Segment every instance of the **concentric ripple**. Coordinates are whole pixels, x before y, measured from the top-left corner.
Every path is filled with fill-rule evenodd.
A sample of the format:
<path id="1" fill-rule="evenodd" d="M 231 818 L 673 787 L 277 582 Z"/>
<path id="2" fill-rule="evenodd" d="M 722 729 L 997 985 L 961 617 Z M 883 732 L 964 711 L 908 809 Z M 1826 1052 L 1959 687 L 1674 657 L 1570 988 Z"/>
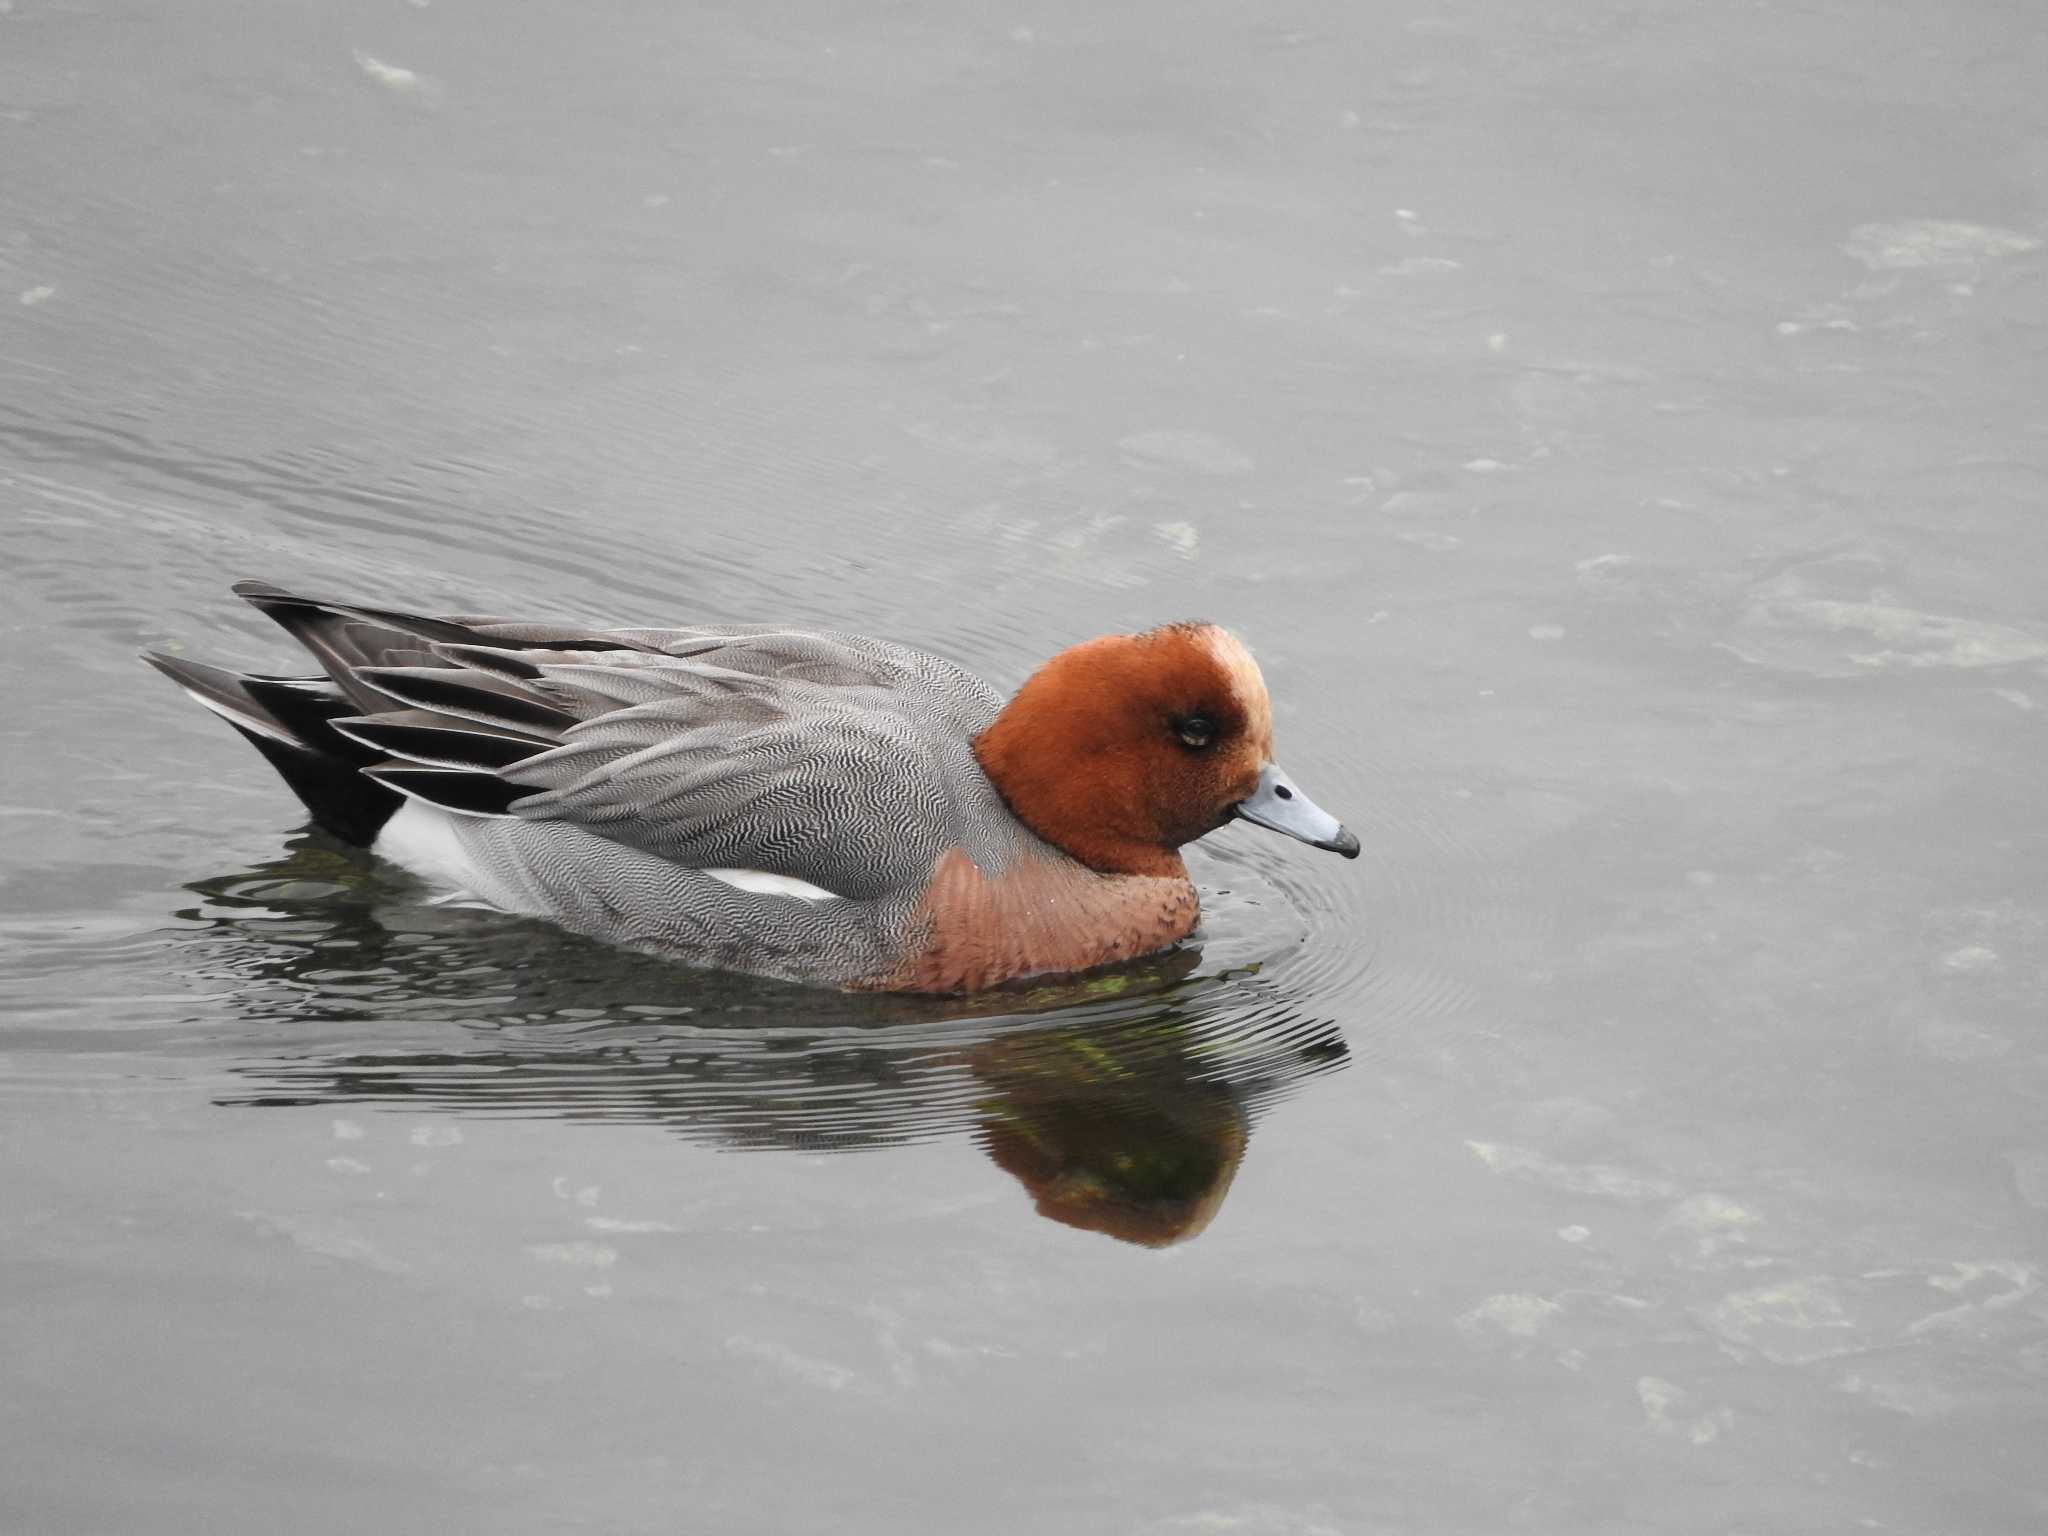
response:
<path id="1" fill-rule="evenodd" d="M 1300 920 L 1279 888 L 1231 858 L 1212 860 L 1211 923 L 1225 936 L 1126 967 L 958 1000 L 844 995 L 701 971 L 587 942 L 526 920 L 421 905 L 417 888 L 352 852 L 310 835 L 270 866 L 201 884 L 196 930 L 178 935 L 191 971 L 243 1018 L 222 1104 L 258 1107 L 367 1104 L 477 1115 L 656 1124 L 686 1140 L 736 1150 L 852 1151 L 967 1136 L 1028 1188 L 1046 1216 L 1141 1243 L 1177 1242 L 1202 1229 L 1220 1204 L 1259 1115 L 1307 1081 L 1344 1065 L 1348 1051 L 1334 1018 L 1316 1011 L 1273 958 L 1299 945 Z"/>
<path id="2" fill-rule="evenodd" d="M 1428 1054 L 1461 1032 L 1496 1027 L 1473 983 L 1528 934 L 1530 910 L 1484 797 L 1459 800 L 1427 763 L 1392 763 L 1363 749 L 1367 706 L 1354 696 L 1290 735 L 1282 755 L 1363 838 L 1366 857 L 1349 865 L 1240 827 L 1189 850 L 1205 920 L 1188 946 L 1132 966 L 965 999 L 855 997 L 688 970 L 507 917 L 437 908 L 375 860 L 312 836 L 258 866 L 207 877 L 220 827 L 253 852 L 290 812 L 261 765 L 132 664 L 137 644 L 184 641 L 229 660 L 260 655 L 273 637 L 219 596 L 226 576 L 294 573 L 318 544 L 323 585 L 600 622 L 681 622 L 726 612 L 868 626 L 934 647 L 1007 688 L 1051 642 L 1178 615 L 1180 600 L 1164 589 L 1139 609 L 1080 592 L 1067 615 L 1039 612 L 1044 580 L 1010 571 L 1001 601 L 966 601 L 988 529 L 936 521 L 869 600 L 849 600 L 843 559 L 763 546 L 746 519 L 694 519 L 649 545 L 656 482 L 607 482 L 628 516 L 566 518 L 527 490 L 498 499 L 493 466 L 453 454 L 375 471 L 316 446 L 200 453 L 142 424 L 0 411 L 7 483 L 21 507 L 20 613 L 60 667 L 41 707 L 66 740 L 154 741 L 146 771 L 131 752 L 45 790 L 77 801 L 46 839 L 51 878 L 95 887 L 110 855 L 134 866 L 117 910 L 68 907 L 38 888 L 1 925 L 0 998 L 19 1018 L 0 1083 L 62 1092 L 37 1057 L 170 1059 L 227 1107 L 365 1103 L 491 1116 L 659 1125 L 685 1141 L 732 1149 L 853 1150 L 969 1138 L 1029 1189 L 1045 1215 L 1147 1243 L 1188 1237 L 1214 1214 L 1260 1115 L 1307 1083 L 1360 1056 Z M 927 586 L 963 595 L 907 624 L 888 619 Z M 115 536 L 90 572 L 76 558 L 81 525 Z M 167 929 L 165 884 L 199 892 Z M 1275 692 L 1291 701 L 1313 690 L 1281 674 Z M 1142 591 L 1144 571 L 1130 567 L 1110 585 Z M 262 514 L 220 519 L 215 503 Z"/>

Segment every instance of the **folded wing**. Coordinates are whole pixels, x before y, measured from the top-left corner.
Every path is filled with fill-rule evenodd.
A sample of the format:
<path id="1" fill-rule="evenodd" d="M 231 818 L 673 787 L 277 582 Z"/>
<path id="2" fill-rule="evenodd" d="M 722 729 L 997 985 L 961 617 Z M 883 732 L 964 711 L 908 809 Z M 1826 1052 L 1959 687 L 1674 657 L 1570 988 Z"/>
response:
<path id="1" fill-rule="evenodd" d="M 290 630 L 320 661 L 327 676 L 287 682 L 316 703 L 322 727 L 344 739 L 358 772 L 382 787 L 462 815 L 569 824 L 689 868 L 734 870 L 792 878 L 845 897 L 868 898 L 915 885 L 955 836 L 954 786 L 975 779 L 969 745 L 1001 703 L 989 687 L 941 658 L 864 637 L 759 626 L 599 631 L 480 618 L 443 618 L 301 596 L 250 582 L 236 589 Z"/>

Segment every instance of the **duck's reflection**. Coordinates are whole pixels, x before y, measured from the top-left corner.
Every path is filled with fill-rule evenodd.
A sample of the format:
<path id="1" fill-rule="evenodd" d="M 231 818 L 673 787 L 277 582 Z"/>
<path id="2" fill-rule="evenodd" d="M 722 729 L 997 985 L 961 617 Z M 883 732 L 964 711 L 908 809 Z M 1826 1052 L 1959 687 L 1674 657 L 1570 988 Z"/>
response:
<path id="1" fill-rule="evenodd" d="M 734 1148 L 858 1150 L 957 1136 L 975 1139 L 1052 1220 L 1153 1247 L 1199 1234 L 1221 1208 L 1260 1112 L 1304 1079 L 1345 1062 L 1341 1031 L 1296 1009 L 1282 990 L 1247 970 L 1218 974 L 1191 948 L 1108 973 L 964 1000 L 848 996 L 694 971 L 497 916 L 420 906 L 415 892 L 352 853 L 311 834 L 271 866 L 198 884 L 206 930 L 195 942 L 205 972 L 233 978 L 232 994 L 267 1053 L 236 1068 L 250 1088 L 223 1101 L 246 1105 L 385 1102 L 444 1111 L 657 1123 L 688 1139 Z"/>
<path id="2" fill-rule="evenodd" d="M 1198 1076 L 1188 1055 L 1169 1072 L 1101 1072 L 1100 1042 L 1055 1029 L 1031 1031 L 989 1042 L 975 1052 L 971 1068 L 992 1091 L 975 1135 L 992 1159 L 1029 1190 L 1042 1216 L 1146 1246 L 1162 1246 L 1193 1237 L 1206 1228 L 1227 1195 L 1249 1139 L 1252 1114 L 1237 1084 Z"/>

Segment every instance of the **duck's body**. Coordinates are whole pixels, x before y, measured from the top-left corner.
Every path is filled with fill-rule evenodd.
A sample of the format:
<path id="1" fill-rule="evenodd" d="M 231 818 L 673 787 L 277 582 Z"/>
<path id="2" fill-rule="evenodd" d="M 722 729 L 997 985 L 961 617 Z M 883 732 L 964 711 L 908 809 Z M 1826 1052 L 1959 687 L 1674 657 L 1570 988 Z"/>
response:
<path id="1" fill-rule="evenodd" d="M 432 618 L 241 583 L 236 590 L 284 625 L 323 665 L 321 678 L 250 678 L 160 655 L 148 658 L 262 749 L 323 825 L 468 900 L 701 964 L 844 988 L 960 992 L 1036 973 L 1080 970 L 1168 947 L 1193 930 L 1199 903 L 1176 849 L 1237 813 L 1266 792 L 1277 815 L 1309 818 L 1281 829 L 1351 854 L 1357 844 L 1271 769 L 1263 687 L 1247 653 L 1223 631 L 1200 625 L 1091 642 L 1049 662 L 1008 707 L 989 686 L 943 658 L 862 636 L 761 626 L 596 631 L 480 618 Z M 1171 744 L 1176 721 L 1235 722 L 1236 750 L 1120 740 L 1126 703 L 1158 715 L 1156 735 Z"/>

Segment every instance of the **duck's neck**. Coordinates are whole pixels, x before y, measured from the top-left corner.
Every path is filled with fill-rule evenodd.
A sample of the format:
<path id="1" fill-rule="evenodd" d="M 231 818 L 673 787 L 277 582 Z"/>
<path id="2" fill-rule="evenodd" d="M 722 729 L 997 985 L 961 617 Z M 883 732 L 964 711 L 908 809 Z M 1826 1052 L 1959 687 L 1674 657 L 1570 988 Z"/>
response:
<path id="1" fill-rule="evenodd" d="M 1106 756 L 1077 755 L 1054 749 L 1026 701 L 1029 684 L 972 743 L 977 762 L 1015 816 L 1038 837 L 1099 873 L 1185 880 L 1188 872 L 1178 850 L 1132 830 L 1146 827 L 1153 818 L 1141 783 Z"/>

